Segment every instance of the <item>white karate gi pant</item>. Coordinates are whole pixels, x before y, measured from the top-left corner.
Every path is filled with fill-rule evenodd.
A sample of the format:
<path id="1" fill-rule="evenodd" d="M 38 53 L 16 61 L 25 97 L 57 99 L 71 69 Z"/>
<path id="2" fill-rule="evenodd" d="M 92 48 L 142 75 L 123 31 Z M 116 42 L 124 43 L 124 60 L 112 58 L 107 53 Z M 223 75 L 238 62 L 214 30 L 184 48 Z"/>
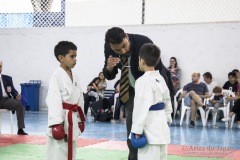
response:
<path id="1" fill-rule="evenodd" d="M 167 146 L 168 146 L 167 144 L 157 145 L 152 145 L 147 144 L 144 148 L 138 149 L 138 160 L 167 160 Z"/>
<path id="2" fill-rule="evenodd" d="M 63 140 L 56 140 L 48 136 L 47 137 L 47 145 L 46 156 L 46 160 L 67 160 L 68 158 L 68 142 L 66 142 Z M 76 148 L 77 146 L 76 141 L 74 141 L 72 142 L 73 146 L 73 160 L 75 160 L 76 152 Z"/>

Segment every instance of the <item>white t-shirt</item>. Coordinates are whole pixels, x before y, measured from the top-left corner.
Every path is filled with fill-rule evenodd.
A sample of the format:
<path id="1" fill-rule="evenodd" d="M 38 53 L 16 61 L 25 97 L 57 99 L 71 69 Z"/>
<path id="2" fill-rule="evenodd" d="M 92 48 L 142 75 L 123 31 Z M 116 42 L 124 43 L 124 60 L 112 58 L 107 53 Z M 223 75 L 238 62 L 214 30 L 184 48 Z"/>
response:
<path id="1" fill-rule="evenodd" d="M 214 81 L 213 81 L 209 84 L 208 84 L 205 82 L 207 86 L 209 91 L 209 95 L 212 95 L 213 93 L 213 88 L 216 86 L 218 86 L 218 83 Z"/>

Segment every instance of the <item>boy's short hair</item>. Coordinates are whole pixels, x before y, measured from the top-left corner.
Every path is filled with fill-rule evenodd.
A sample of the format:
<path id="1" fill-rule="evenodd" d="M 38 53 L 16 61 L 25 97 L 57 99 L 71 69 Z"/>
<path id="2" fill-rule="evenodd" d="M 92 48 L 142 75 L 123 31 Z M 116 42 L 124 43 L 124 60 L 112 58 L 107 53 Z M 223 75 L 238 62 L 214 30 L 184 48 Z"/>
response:
<path id="1" fill-rule="evenodd" d="M 222 88 L 218 86 L 215 86 L 213 89 L 213 93 L 222 93 Z"/>
<path id="2" fill-rule="evenodd" d="M 105 42 L 109 45 L 111 44 L 109 43 L 114 44 L 120 44 L 123 40 L 123 39 L 127 37 L 127 35 L 122 28 L 116 27 L 112 27 L 114 28 L 111 28 L 106 32 L 105 37 Z"/>
<path id="3" fill-rule="evenodd" d="M 235 78 L 237 77 L 237 74 L 234 72 L 229 72 L 228 75 L 229 78 L 231 76 Z"/>
<path id="4" fill-rule="evenodd" d="M 58 56 L 60 55 L 64 56 L 69 53 L 70 50 L 77 50 L 77 46 L 73 43 L 68 41 L 61 41 L 55 46 L 54 51 L 55 56 L 59 62 Z"/>
<path id="5" fill-rule="evenodd" d="M 148 44 L 144 44 L 140 49 L 139 57 L 144 60 L 147 66 L 156 66 L 159 61 L 160 57 L 161 50 L 160 52 L 159 46 L 158 48 L 155 44 L 147 43 Z"/>
<path id="6" fill-rule="evenodd" d="M 209 72 L 207 72 L 202 75 L 208 79 L 212 80 L 212 74 Z"/>

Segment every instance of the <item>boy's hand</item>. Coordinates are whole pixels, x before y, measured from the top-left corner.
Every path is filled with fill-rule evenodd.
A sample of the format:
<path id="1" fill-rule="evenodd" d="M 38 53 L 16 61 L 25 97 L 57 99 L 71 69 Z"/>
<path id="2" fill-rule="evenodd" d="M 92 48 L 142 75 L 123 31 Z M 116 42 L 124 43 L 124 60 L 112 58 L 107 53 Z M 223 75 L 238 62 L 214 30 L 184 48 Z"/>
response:
<path id="1" fill-rule="evenodd" d="M 61 124 L 56 124 L 58 125 L 53 125 L 52 128 L 52 134 L 53 138 L 57 140 L 61 140 L 64 139 L 65 135 L 63 128 L 63 125 Z"/>

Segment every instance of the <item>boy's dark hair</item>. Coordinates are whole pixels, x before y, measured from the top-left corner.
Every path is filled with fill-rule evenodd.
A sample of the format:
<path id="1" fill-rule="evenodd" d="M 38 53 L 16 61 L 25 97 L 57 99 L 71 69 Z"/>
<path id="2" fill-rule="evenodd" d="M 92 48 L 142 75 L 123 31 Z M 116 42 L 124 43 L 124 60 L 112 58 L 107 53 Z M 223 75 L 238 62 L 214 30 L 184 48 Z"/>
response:
<path id="1" fill-rule="evenodd" d="M 222 88 L 218 86 L 215 86 L 213 89 L 213 93 L 222 93 Z"/>
<path id="2" fill-rule="evenodd" d="M 68 41 L 61 41 L 55 46 L 54 51 L 55 56 L 59 62 L 58 56 L 60 55 L 64 56 L 69 53 L 70 50 L 77 50 L 77 46 L 73 43 Z"/>
<path id="3" fill-rule="evenodd" d="M 105 42 L 109 45 L 111 44 L 109 43 L 114 44 L 120 44 L 123 40 L 123 39 L 127 37 L 127 35 L 122 28 L 116 27 L 112 27 L 114 28 L 111 28 L 106 32 L 105 37 Z"/>
<path id="4" fill-rule="evenodd" d="M 235 78 L 237 77 L 237 74 L 234 72 L 229 72 L 228 75 L 229 78 L 231 76 Z"/>
<path id="5" fill-rule="evenodd" d="M 208 79 L 212 80 L 212 74 L 209 72 L 207 72 L 202 75 Z"/>
<path id="6" fill-rule="evenodd" d="M 144 60 L 147 66 L 156 66 L 159 61 L 160 57 L 160 52 L 161 52 L 159 48 L 159 47 L 156 46 L 156 45 L 149 43 L 145 44 L 140 48 L 140 50 L 139 57 Z"/>

